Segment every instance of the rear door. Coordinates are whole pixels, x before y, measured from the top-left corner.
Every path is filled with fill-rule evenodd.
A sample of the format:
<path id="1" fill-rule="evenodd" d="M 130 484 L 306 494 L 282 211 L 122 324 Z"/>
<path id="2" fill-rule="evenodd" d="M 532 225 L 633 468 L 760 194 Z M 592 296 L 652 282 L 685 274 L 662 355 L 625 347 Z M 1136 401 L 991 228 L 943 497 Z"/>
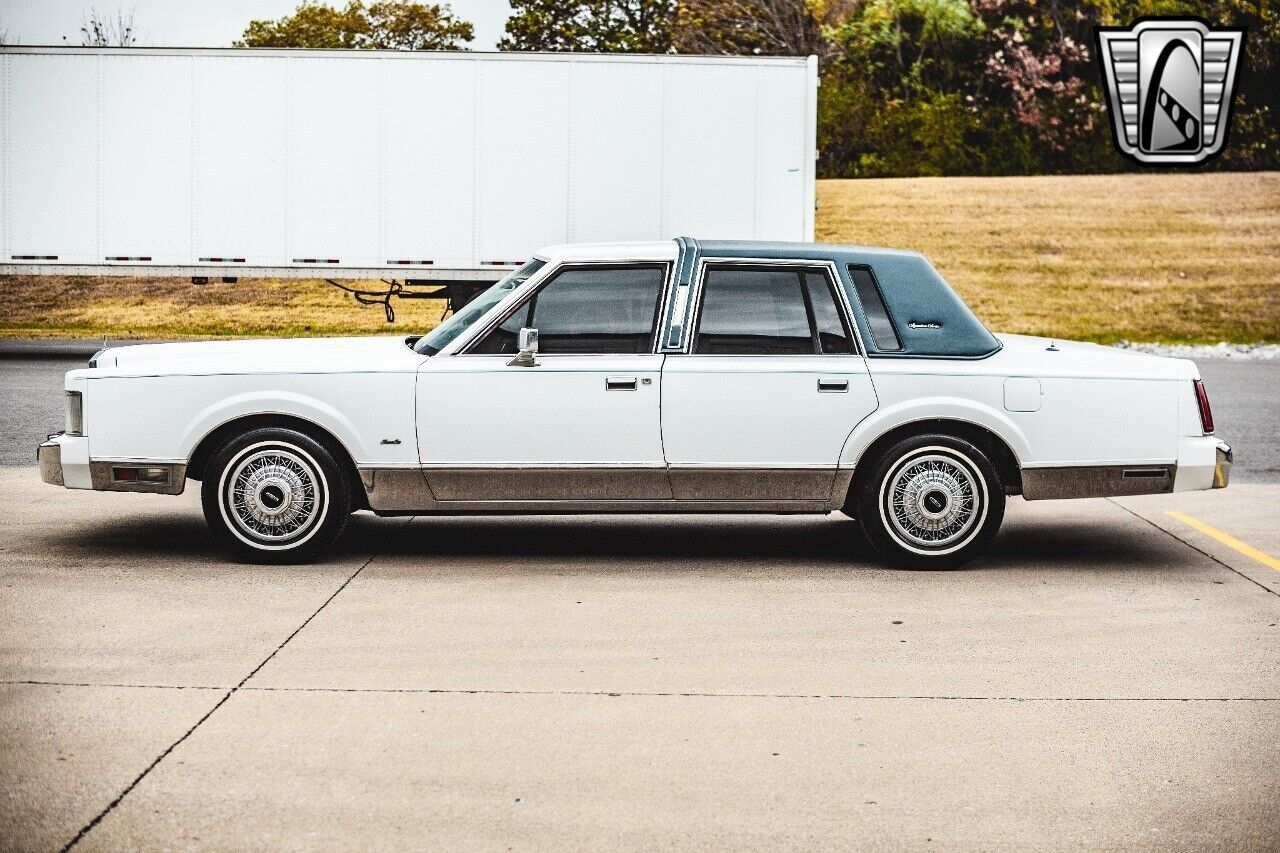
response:
<path id="1" fill-rule="evenodd" d="M 459 354 L 428 359 L 419 372 L 418 419 L 420 458 L 433 493 L 438 500 L 505 501 L 591 501 L 671 499 L 662 450 L 659 406 L 661 355 L 654 354 L 656 328 L 669 265 L 662 263 L 567 264 L 551 272 L 543 284 Z M 537 328 L 540 348 L 535 367 L 513 365 L 521 328 Z"/>
<path id="2" fill-rule="evenodd" d="M 877 407 L 875 394 L 829 263 L 710 261 L 702 262 L 692 339 L 683 353 L 668 355 L 662 374 L 662 433 L 674 496 L 681 500 L 816 501 L 830 498 L 842 446 L 855 425 Z"/>

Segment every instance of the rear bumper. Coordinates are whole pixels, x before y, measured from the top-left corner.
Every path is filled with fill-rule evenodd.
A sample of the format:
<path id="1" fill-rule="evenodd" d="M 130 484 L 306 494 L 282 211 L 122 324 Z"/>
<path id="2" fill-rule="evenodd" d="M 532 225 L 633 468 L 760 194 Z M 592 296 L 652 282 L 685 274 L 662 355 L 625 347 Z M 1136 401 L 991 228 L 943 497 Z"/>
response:
<path id="1" fill-rule="evenodd" d="M 1233 463 L 1233 454 L 1231 448 L 1223 442 L 1216 450 L 1216 462 L 1212 489 L 1225 488 L 1229 483 L 1230 473 Z"/>
<path id="2" fill-rule="evenodd" d="M 1223 440 L 1211 436 L 1184 437 L 1180 439 L 1177 477 L 1174 486 L 1174 491 L 1187 491 L 1225 488 L 1229 483 L 1233 457 L 1232 449 Z"/>
<path id="3" fill-rule="evenodd" d="M 87 438 L 58 433 L 40 444 L 37 450 L 37 460 L 42 480 L 46 483 L 70 488 L 177 495 L 184 491 L 186 466 L 181 464 L 142 462 L 109 462 L 89 460 Z M 131 470 L 140 469 L 163 470 L 167 476 L 164 482 L 142 482 L 122 478 Z"/>
<path id="4" fill-rule="evenodd" d="M 1233 459 L 1231 448 L 1224 442 L 1212 436 L 1181 438 L 1177 463 L 1070 467 L 1022 468 L 1023 497 L 1028 500 L 1098 497 L 1112 497 L 1224 488 L 1228 485 Z"/>

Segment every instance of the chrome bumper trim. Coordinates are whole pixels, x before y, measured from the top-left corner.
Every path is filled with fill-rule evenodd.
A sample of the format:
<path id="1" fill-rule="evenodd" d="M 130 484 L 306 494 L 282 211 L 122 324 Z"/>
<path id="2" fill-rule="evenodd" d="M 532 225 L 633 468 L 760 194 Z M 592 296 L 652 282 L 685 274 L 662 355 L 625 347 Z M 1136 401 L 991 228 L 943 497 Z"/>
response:
<path id="1" fill-rule="evenodd" d="M 1233 464 L 1233 454 L 1230 446 L 1220 441 L 1216 451 L 1216 461 L 1212 489 L 1226 488 L 1229 483 L 1231 469 Z"/>
<path id="2" fill-rule="evenodd" d="M 89 470 L 93 490 L 177 495 L 181 494 L 185 487 L 185 479 L 186 465 L 142 462 L 131 463 L 90 461 Z M 168 469 L 170 480 L 166 483 L 154 483 L 116 480 L 113 474 L 113 467 L 143 467 Z"/>
<path id="3" fill-rule="evenodd" d="M 61 463 L 61 446 L 56 441 L 48 440 L 39 445 L 37 452 L 37 458 L 41 479 L 48 484 L 60 486 L 65 486 Z"/>

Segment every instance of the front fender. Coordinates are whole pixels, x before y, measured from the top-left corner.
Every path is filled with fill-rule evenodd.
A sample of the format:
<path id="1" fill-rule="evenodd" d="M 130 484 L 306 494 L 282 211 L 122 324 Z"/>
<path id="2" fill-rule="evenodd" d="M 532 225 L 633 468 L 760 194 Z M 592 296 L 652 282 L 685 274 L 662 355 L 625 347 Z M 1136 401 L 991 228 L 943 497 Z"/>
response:
<path id="1" fill-rule="evenodd" d="M 194 416 L 179 441 L 179 450 L 182 458 L 189 459 L 200 441 L 222 425 L 242 417 L 268 415 L 288 415 L 308 421 L 332 434 L 346 449 L 353 459 L 360 460 L 370 458 L 369 448 L 352 421 L 332 405 L 312 396 L 295 392 L 274 391 L 270 392 L 254 391 L 239 394 L 216 401 Z"/>
<path id="2" fill-rule="evenodd" d="M 1031 457 L 1030 445 L 1023 431 L 1005 414 L 990 406 L 967 399 L 952 397 L 933 397 L 908 400 L 877 410 L 858 424 L 847 439 L 840 455 L 840 468 L 854 468 L 869 446 L 880 437 L 893 429 L 916 422 L 928 420 L 954 420 L 983 427 L 1003 440 L 1010 448 L 1019 462 Z"/>

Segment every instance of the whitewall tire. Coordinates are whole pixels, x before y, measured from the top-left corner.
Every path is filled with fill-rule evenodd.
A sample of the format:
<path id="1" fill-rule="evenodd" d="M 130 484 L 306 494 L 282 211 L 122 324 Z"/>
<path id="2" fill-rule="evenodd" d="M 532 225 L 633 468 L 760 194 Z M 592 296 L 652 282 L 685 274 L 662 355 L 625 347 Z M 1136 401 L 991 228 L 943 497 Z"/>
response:
<path id="1" fill-rule="evenodd" d="M 855 479 L 857 518 L 873 548 L 890 563 L 903 567 L 944 569 L 957 568 L 988 549 L 1002 522 L 1006 496 L 994 465 L 979 448 L 961 439 L 943 435 L 923 435 L 904 439 L 860 465 L 863 470 Z"/>
<path id="2" fill-rule="evenodd" d="M 330 450 L 308 435 L 286 428 L 256 428 L 228 441 L 212 456 L 202 482 L 202 503 L 208 525 L 223 545 L 237 555 L 253 562 L 292 563 L 307 561 L 331 546 L 341 534 L 351 511 L 352 486 L 347 475 Z"/>

